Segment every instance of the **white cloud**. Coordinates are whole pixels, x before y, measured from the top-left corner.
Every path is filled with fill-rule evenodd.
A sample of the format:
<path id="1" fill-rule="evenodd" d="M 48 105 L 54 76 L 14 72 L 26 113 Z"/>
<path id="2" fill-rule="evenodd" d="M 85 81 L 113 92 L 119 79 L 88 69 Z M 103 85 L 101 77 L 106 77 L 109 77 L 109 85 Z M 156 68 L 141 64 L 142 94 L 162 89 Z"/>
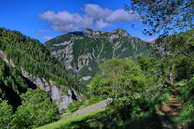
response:
<path id="1" fill-rule="evenodd" d="M 100 7 L 99 5 L 93 4 L 86 4 L 84 10 L 86 15 L 94 18 L 95 19 L 99 19 L 109 17 L 107 16 L 111 15 L 112 11 L 109 9 L 105 8 L 105 9 Z"/>
<path id="2" fill-rule="evenodd" d="M 138 20 L 138 16 L 134 13 L 132 12 L 128 12 L 123 9 L 119 9 L 115 11 L 108 17 L 107 16 L 107 21 L 117 23 L 126 23 L 132 21 L 137 21 Z"/>
<path id="3" fill-rule="evenodd" d="M 83 14 L 73 13 L 66 11 L 67 10 L 57 12 L 53 11 L 46 11 L 39 16 L 56 30 L 61 32 L 65 32 L 76 31 L 86 28 L 97 28 L 99 29 L 111 27 L 111 25 L 114 25 L 119 23 L 121 24 L 125 24 L 132 21 L 138 20 L 138 15 L 135 14 L 131 12 L 128 12 L 122 9 L 112 10 L 107 8 L 103 8 L 98 5 L 94 4 L 86 4 L 83 10 L 84 11 Z"/>
<path id="4" fill-rule="evenodd" d="M 62 32 L 66 32 L 71 31 L 78 30 L 82 28 L 90 27 L 91 26 L 93 21 L 92 18 L 83 16 L 79 15 L 81 14 L 71 13 L 66 11 L 56 12 L 52 11 L 48 11 L 46 12 L 42 14 L 41 13 L 41 18 L 46 21 L 53 27 L 57 30 Z"/>
<path id="5" fill-rule="evenodd" d="M 96 21 L 96 28 L 100 29 L 110 27 L 112 25 L 110 23 L 103 21 L 105 20 L 99 19 L 101 20 Z"/>

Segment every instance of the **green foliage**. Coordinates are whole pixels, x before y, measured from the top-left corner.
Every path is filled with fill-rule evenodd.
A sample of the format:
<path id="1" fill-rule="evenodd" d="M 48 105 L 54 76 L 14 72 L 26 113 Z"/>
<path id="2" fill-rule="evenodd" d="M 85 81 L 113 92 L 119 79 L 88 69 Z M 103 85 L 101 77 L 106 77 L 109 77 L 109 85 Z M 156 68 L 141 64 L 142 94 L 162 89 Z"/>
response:
<path id="1" fill-rule="evenodd" d="M 179 98 L 183 105 L 182 110 L 181 108 L 180 114 L 176 117 L 175 121 L 177 124 L 181 124 L 190 127 L 188 128 L 193 128 L 194 126 L 193 121 L 194 123 L 194 116 L 193 118 L 194 112 L 194 77 L 193 77 L 188 81 L 184 81 L 183 83 L 183 81 L 178 83 L 179 85 L 180 86 L 176 89 L 179 89 L 180 93 L 180 94 Z"/>
<path id="2" fill-rule="evenodd" d="M 126 60 L 117 59 L 113 59 L 107 61 L 100 66 L 101 70 L 101 73 L 95 77 L 91 83 L 90 90 L 93 95 L 99 96 L 99 95 L 112 97 L 116 97 L 129 96 L 134 94 L 137 92 L 143 92 L 144 90 L 145 89 L 152 86 L 153 80 L 152 78 L 146 77 L 138 64 L 130 60 L 126 61 Z"/>
<path id="3" fill-rule="evenodd" d="M 161 60 L 156 58 L 157 57 L 147 57 L 141 56 L 136 59 L 141 68 L 145 75 L 146 73 L 146 75 L 151 77 L 153 78 L 157 81 L 165 80 L 167 76 L 167 73 L 169 73 L 169 69 L 167 65 L 164 61 Z"/>
<path id="4" fill-rule="evenodd" d="M 24 94 L 22 96 L 22 105 L 18 107 L 18 108 L 13 117 L 12 124 L 12 128 L 15 129 L 30 129 L 46 124 L 57 120 L 58 118 L 58 111 L 56 105 L 52 102 L 51 101 L 48 95 L 43 91 L 39 89 L 35 90 L 29 90 Z"/>
<path id="5" fill-rule="evenodd" d="M 56 106 L 54 102 L 51 102 L 50 98 L 49 97 L 46 92 L 39 90 L 41 89 L 34 90 L 30 89 L 24 94 L 22 94 L 22 105 L 18 107 L 16 111 L 14 112 L 13 113 L 12 106 L 7 103 L 8 102 L 1 99 L 0 100 L 0 128 L 3 129 L 30 129 L 55 121 L 59 118 L 59 114 Z"/>
<path id="6" fill-rule="evenodd" d="M 187 80 L 191 79 L 194 74 L 194 61 L 189 58 L 185 56 L 180 56 L 176 58 L 174 62 L 174 71 L 176 75 L 175 79 L 177 80 L 175 81 L 180 81 L 184 79 L 189 79 Z"/>
<path id="7" fill-rule="evenodd" d="M 157 39 L 155 44 L 158 48 L 158 49 L 163 55 L 176 57 L 177 56 L 185 56 L 191 59 L 192 60 L 194 60 L 192 55 L 194 54 L 194 49 L 193 51 L 194 44 L 194 40 L 193 36 L 194 32 L 194 29 L 191 29 L 191 30 L 177 34 L 171 35 L 166 37 L 162 37 Z"/>
<path id="8" fill-rule="evenodd" d="M 0 99 L 0 128 L 3 129 L 10 129 L 11 127 L 10 123 L 11 123 L 13 113 L 11 105 L 8 105 L 7 101 L 2 101 L 4 100 Z"/>

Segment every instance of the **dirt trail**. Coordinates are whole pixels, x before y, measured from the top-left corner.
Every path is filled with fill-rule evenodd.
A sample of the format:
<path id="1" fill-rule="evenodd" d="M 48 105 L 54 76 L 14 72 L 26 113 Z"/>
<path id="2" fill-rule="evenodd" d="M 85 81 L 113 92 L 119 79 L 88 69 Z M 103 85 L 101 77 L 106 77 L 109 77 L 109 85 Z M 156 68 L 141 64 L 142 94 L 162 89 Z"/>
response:
<path id="1" fill-rule="evenodd" d="M 161 116 L 162 127 L 165 129 L 181 129 L 181 127 L 180 126 L 172 127 L 170 124 L 171 121 L 173 117 L 176 117 L 179 113 L 182 107 L 182 105 L 178 100 L 176 95 L 173 95 L 166 103 L 165 105 L 160 108 L 161 111 L 164 115 Z"/>

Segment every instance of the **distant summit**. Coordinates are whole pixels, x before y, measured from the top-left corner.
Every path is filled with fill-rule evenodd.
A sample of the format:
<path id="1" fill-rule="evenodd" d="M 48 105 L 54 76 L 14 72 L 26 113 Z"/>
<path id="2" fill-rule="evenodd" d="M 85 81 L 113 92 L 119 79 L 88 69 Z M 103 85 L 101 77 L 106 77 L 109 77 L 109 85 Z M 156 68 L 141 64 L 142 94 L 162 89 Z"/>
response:
<path id="1" fill-rule="evenodd" d="M 100 37 L 100 38 L 104 36 L 115 37 L 132 37 L 128 32 L 123 29 L 116 29 L 111 32 L 96 31 L 89 28 L 84 29 L 86 30 L 80 31 L 76 31 L 67 33 L 68 35 L 81 36 L 86 36 L 93 37 L 91 36 L 96 37 Z"/>
<path id="2" fill-rule="evenodd" d="M 84 33 L 93 33 L 93 30 L 89 28 L 86 28 L 84 31 Z"/>

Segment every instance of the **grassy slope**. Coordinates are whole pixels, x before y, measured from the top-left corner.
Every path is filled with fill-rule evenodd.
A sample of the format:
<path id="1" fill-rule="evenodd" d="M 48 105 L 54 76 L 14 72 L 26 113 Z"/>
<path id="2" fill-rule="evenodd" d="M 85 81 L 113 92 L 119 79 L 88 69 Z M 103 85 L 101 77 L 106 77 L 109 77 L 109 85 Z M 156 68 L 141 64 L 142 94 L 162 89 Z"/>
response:
<path id="1" fill-rule="evenodd" d="M 52 123 L 36 129 L 65 129 L 74 128 L 74 126 L 78 126 L 76 127 L 79 128 L 79 125 L 74 124 L 76 123 L 80 123 L 82 121 L 86 121 L 91 118 L 94 118 L 97 114 L 98 113 L 99 113 L 106 110 L 107 104 L 112 100 L 108 99 L 104 99 L 106 100 L 103 100 L 95 104 L 92 104 L 82 109 L 80 109 L 70 114 L 71 113 L 66 113 L 62 118 L 62 119 L 57 122 Z"/>
<path id="2" fill-rule="evenodd" d="M 72 127 L 71 123 L 78 122 L 80 122 L 88 119 L 96 115 L 96 114 L 101 112 L 105 110 L 98 110 L 96 111 L 87 113 L 87 114 L 80 115 L 78 116 L 74 116 L 64 119 L 61 120 L 47 125 L 37 128 L 38 129 L 67 129 L 72 128 Z"/>

